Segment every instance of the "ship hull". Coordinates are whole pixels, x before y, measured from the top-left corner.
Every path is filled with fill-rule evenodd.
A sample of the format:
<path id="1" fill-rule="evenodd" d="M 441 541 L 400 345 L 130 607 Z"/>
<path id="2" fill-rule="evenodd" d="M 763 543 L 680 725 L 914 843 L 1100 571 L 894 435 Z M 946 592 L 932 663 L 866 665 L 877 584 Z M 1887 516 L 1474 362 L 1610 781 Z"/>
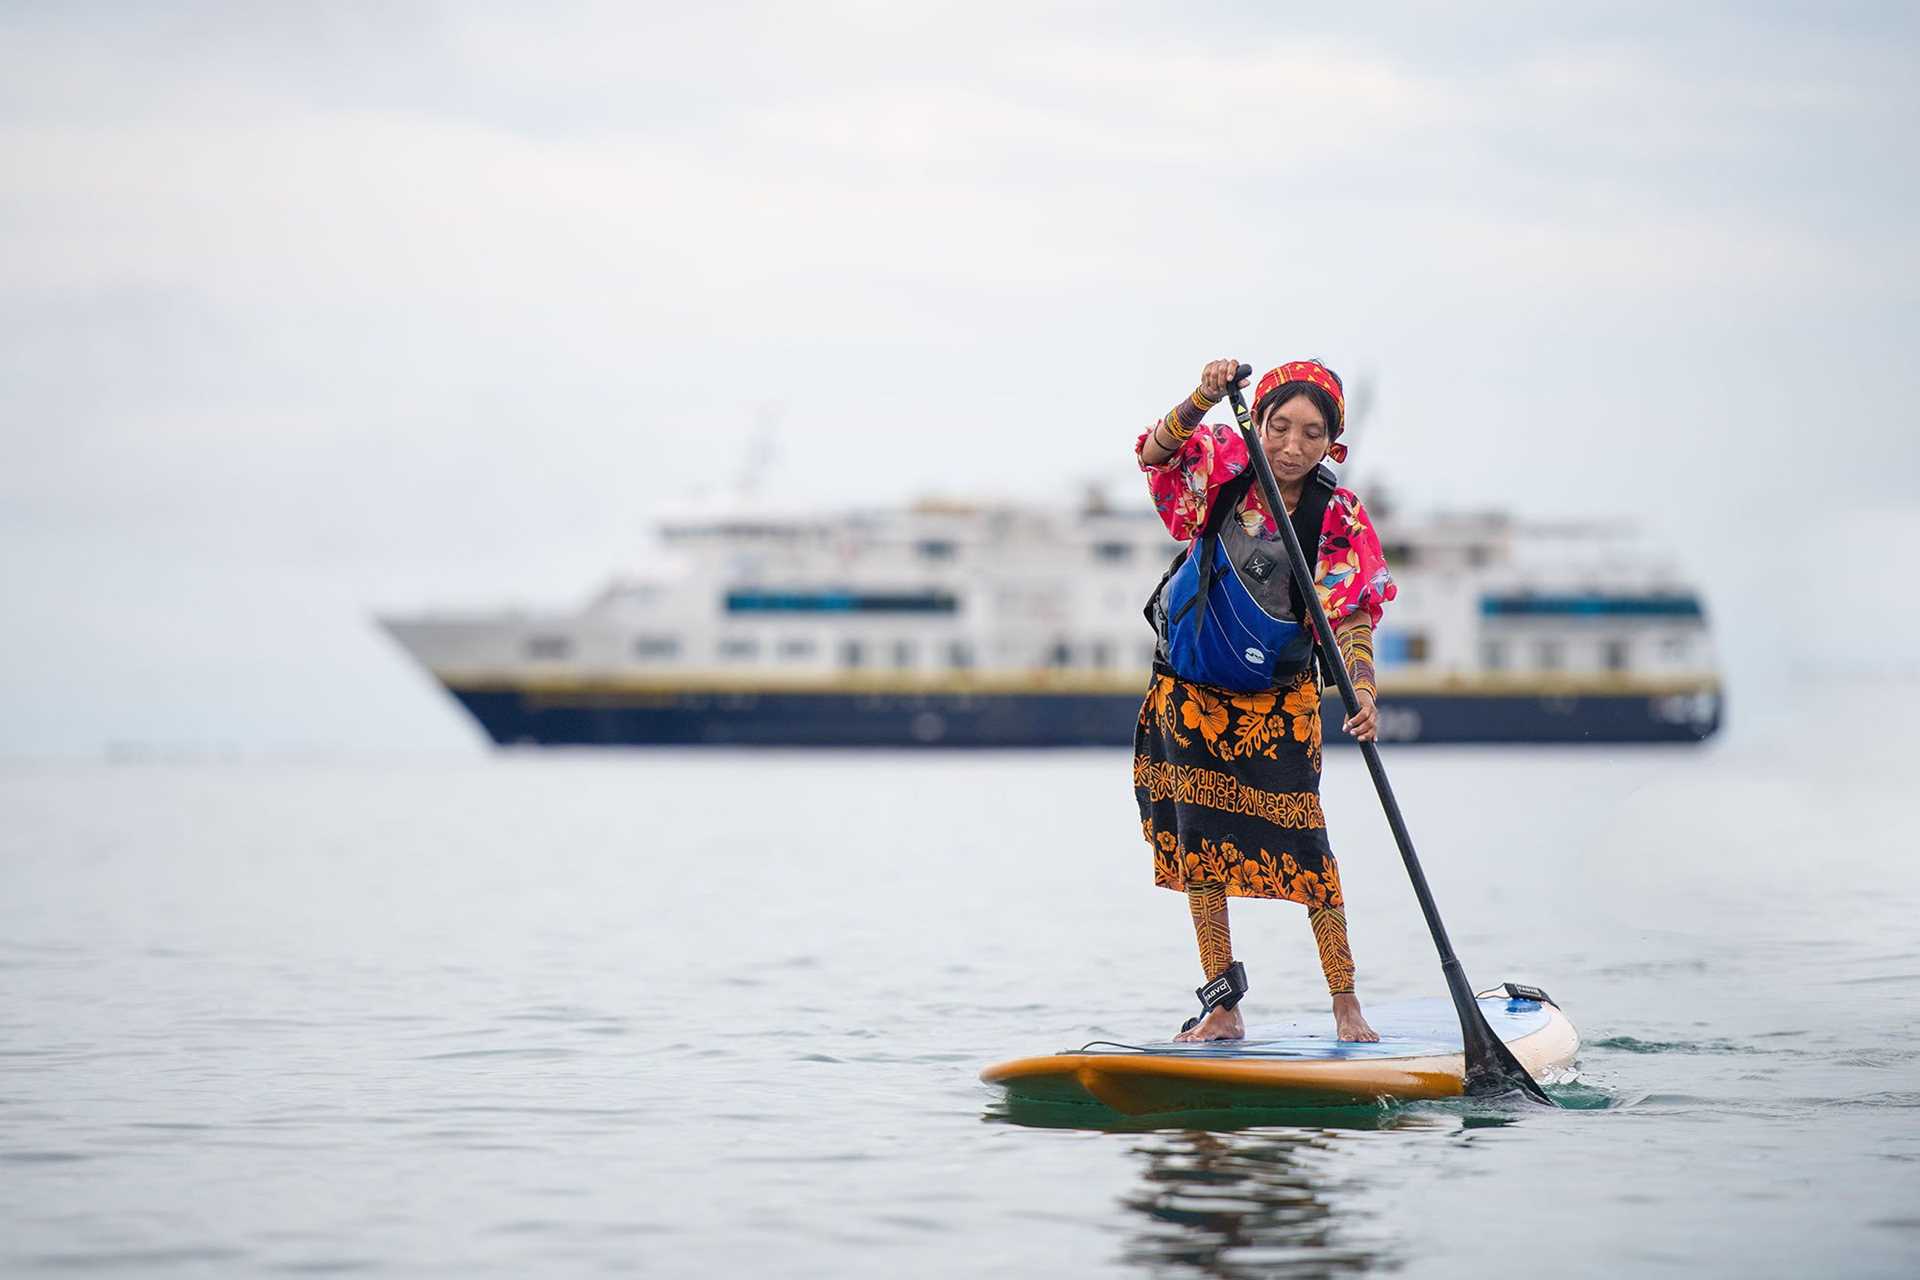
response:
<path id="1" fill-rule="evenodd" d="M 970 693 L 897 691 L 692 690 L 633 693 L 449 685 L 449 690 L 497 744 L 569 746 L 677 745 L 682 746 L 1041 748 L 1128 745 L 1132 739 L 1142 697 L 1137 693 L 1059 691 Z M 1685 692 L 1382 693 L 1381 741 L 1438 744 L 1634 744 L 1699 742 L 1717 731 L 1723 709 L 1717 689 Z M 1339 729 L 1340 701 L 1329 696 L 1325 715 L 1329 745 L 1351 742 Z"/>

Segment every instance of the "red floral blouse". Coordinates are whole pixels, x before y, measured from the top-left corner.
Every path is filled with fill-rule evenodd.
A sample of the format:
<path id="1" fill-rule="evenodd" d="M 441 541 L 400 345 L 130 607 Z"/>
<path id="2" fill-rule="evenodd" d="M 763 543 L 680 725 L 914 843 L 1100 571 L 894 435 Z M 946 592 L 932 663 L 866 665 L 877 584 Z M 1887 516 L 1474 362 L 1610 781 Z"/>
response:
<path id="1" fill-rule="evenodd" d="M 1363 607 L 1375 628 L 1379 625 L 1385 604 L 1398 595 L 1377 535 L 1358 497 L 1348 489 L 1337 488 L 1327 506 L 1318 546 L 1317 589 L 1331 625 L 1335 626 Z M 1238 430 L 1222 424 L 1203 424 L 1167 463 L 1156 467 L 1141 461 L 1156 508 L 1174 539 L 1188 541 L 1201 529 L 1218 487 L 1242 472 L 1250 462 L 1245 443 Z M 1278 540 L 1279 532 L 1257 484 L 1240 502 L 1240 517 L 1249 533 Z M 1143 432 L 1136 442 L 1136 459 L 1151 432 Z"/>

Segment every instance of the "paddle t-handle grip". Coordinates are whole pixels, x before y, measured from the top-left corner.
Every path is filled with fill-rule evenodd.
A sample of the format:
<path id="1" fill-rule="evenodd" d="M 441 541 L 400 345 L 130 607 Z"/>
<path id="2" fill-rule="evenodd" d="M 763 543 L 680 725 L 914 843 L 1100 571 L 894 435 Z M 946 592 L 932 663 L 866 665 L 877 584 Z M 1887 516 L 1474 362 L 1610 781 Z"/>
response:
<path id="1" fill-rule="evenodd" d="M 1254 374 L 1251 365 L 1242 363 L 1238 365 L 1228 381 L 1226 395 L 1244 432 L 1248 433 L 1248 439 L 1255 429 L 1243 395 L 1243 384 Z"/>

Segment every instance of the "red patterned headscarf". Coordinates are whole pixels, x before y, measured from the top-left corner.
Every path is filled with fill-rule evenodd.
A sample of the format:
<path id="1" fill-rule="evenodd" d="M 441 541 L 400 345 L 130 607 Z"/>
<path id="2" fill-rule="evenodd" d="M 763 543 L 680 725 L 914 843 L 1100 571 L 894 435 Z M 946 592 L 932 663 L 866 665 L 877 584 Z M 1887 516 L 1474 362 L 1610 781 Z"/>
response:
<path id="1" fill-rule="evenodd" d="M 1336 408 L 1336 420 L 1329 425 L 1330 444 L 1328 454 L 1336 462 L 1345 462 L 1347 454 L 1347 447 L 1337 442 L 1345 427 L 1345 404 L 1343 387 L 1339 378 L 1332 370 L 1317 360 L 1303 360 L 1284 363 L 1268 371 L 1256 385 L 1255 398 L 1256 421 L 1263 416 L 1267 395 L 1290 382 L 1304 382 L 1320 388 L 1330 396 Z"/>

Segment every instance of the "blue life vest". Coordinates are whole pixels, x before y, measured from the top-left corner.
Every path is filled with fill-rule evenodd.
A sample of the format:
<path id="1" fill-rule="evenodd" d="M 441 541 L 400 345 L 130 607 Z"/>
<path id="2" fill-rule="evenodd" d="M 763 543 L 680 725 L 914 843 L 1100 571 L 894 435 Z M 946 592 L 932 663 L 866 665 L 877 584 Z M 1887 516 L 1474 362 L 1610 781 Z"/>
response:
<path id="1" fill-rule="evenodd" d="M 1182 679 L 1241 693 L 1267 690 L 1309 665 L 1314 647 L 1298 583 L 1292 579 L 1284 542 L 1246 535 L 1231 514 L 1252 483 L 1252 468 L 1220 487 L 1201 531 L 1170 569 L 1150 607 L 1164 661 Z M 1317 560 L 1321 525 L 1336 479 L 1323 465 L 1311 475 L 1290 518 L 1309 563 Z"/>

